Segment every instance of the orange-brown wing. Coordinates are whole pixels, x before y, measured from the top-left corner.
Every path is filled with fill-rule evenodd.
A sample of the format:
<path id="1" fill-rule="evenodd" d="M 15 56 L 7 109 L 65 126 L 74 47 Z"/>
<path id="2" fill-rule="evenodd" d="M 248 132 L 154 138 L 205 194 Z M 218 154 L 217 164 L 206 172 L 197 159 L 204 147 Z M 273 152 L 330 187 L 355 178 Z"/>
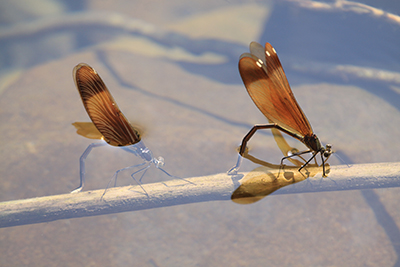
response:
<path id="1" fill-rule="evenodd" d="M 267 118 L 271 122 L 276 123 L 302 138 L 313 133 L 312 129 L 306 117 L 297 102 L 291 90 L 285 74 L 276 52 L 270 44 L 266 42 L 265 49 L 259 43 L 253 42 L 250 45 L 250 53 L 245 53 L 241 55 L 239 62 L 239 71 L 245 86 L 250 96 L 256 105 Z"/>
<path id="2" fill-rule="evenodd" d="M 73 71 L 74 80 L 86 110 L 92 121 L 98 130 L 103 136 L 105 141 L 109 144 L 115 146 L 125 146 L 134 144 L 140 141 L 140 137 L 138 133 L 130 124 L 118 107 L 103 81 L 102 80 L 95 70 L 85 63 L 76 65 Z"/>

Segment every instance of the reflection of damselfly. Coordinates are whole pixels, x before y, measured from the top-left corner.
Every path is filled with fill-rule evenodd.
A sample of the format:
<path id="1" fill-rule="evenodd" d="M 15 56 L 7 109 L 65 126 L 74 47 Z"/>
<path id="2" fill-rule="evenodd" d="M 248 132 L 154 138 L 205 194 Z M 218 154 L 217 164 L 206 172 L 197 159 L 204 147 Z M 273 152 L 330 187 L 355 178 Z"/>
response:
<path id="1" fill-rule="evenodd" d="M 101 143 L 93 143 L 89 145 L 80 158 L 80 186 L 71 192 L 74 193 L 79 192 L 83 189 L 85 182 L 85 159 L 94 147 L 102 146 L 107 144 L 120 147 L 125 150 L 143 159 L 142 163 L 124 168 L 116 171 L 110 182 L 114 179 L 115 183 L 118 175 L 121 171 L 129 169 L 142 167 L 130 175 L 146 193 L 141 184 L 141 181 L 146 171 L 152 163 L 170 177 L 178 178 L 170 174 L 161 168 L 164 164 L 164 160 L 161 156 L 158 159 L 154 158 L 151 152 L 143 143 L 138 132 L 128 121 L 118 107 L 115 101 L 104 83 L 96 71 L 87 64 L 81 63 L 76 66 L 73 71 L 74 81 L 79 92 L 85 108 L 94 125 L 101 134 L 101 139 L 105 141 Z M 139 181 L 134 176 L 134 175 L 143 171 Z M 73 123 L 78 128 L 80 123 Z"/>
<path id="2" fill-rule="evenodd" d="M 270 123 L 263 125 L 255 125 L 246 135 L 243 139 L 240 148 L 237 164 L 227 173 L 235 175 L 240 167 L 243 153 L 245 152 L 247 143 L 257 130 L 262 129 L 277 129 L 297 139 L 306 145 L 309 150 L 293 153 L 281 159 L 281 166 L 285 159 L 311 152 L 314 155 L 300 167 L 299 171 L 305 167 L 320 152 L 323 169 L 323 176 L 326 176 L 325 169 L 325 163 L 332 153 L 331 144 L 323 147 L 318 138 L 314 133 L 308 120 L 298 104 L 290 87 L 283 69 L 275 50 L 269 43 L 266 43 L 265 48 L 253 41 L 250 45 L 250 53 L 245 53 L 241 55 L 239 62 L 239 71 L 245 86 L 251 98 L 262 113 L 266 116 Z"/>

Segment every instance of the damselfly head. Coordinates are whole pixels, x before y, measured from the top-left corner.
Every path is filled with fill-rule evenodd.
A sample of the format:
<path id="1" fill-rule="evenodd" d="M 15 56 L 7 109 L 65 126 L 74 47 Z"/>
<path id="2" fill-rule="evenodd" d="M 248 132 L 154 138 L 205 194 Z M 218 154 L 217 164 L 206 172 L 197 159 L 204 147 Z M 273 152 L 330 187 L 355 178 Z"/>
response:
<path id="1" fill-rule="evenodd" d="M 331 144 L 327 144 L 325 149 L 323 153 L 324 157 L 329 158 L 327 157 L 331 157 L 329 156 L 335 152 L 331 149 L 332 147 L 332 145 Z"/>

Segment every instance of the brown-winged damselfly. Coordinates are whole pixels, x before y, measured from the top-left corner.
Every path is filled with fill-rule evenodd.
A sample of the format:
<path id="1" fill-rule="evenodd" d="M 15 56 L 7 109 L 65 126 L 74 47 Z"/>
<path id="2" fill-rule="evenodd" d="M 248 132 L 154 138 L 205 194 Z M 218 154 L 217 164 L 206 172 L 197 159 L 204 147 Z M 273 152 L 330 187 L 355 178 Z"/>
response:
<path id="1" fill-rule="evenodd" d="M 85 63 L 81 63 L 74 67 L 73 72 L 73 77 L 77 88 L 79 92 L 85 108 L 94 125 L 101 135 L 101 138 L 104 142 L 90 144 L 80 158 L 80 186 L 71 192 L 73 193 L 80 192 L 83 188 L 85 184 L 85 160 L 93 148 L 108 144 L 112 146 L 120 147 L 126 151 L 140 157 L 143 161 L 142 163 L 127 167 L 116 171 L 114 175 L 107 186 L 108 188 L 112 180 L 116 181 L 118 174 L 122 171 L 135 168 L 140 168 L 130 175 L 143 190 L 147 194 L 141 185 L 141 181 L 148 168 L 153 164 L 159 169 L 169 176 L 180 179 L 179 177 L 173 176 L 160 167 L 164 166 L 164 161 L 163 157 L 155 158 L 152 153 L 151 150 L 147 148 L 141 139 L 139 132 L 132 126 L 120 110 L 111 94 L 97 72 L 91 67 Z M 137 180 L 133 175 L 142 172 L 141 178 Z"/>
<path id="2" fill-rule="evenodd" d="M 250 131 L 246 134 L 242 141 L 239 151 L 239 157 L 236 165 L 228 171 L 228 174 L 235 175 L 241 166 L 242 156 L 245 152 L 247 143 L 258 129 L 277 129 L 302 142 L 309 150 L 299 152 L 283 157 L 281 161 L 281 167 L 284 159 L 308 153 L 313 153 L 308 161 L 299 168 L 299 172 L 320 152 L 323 169 L 323 176 L 326 177 L 325 163 L 333 152 L 330 145 L 323 146 L 316 135 L 313 131 L 309 122 L 304 113 L 297 102 L 291 89 L 280 61 L 276 52 L 270 43 L 266 43 L 265 47 L 253 41 L 250 45 L 250 53 L 245 53 L 241 55 L 239 62 L 239 71 L 244 84 L 252 100 L 258 108 L 268 120 L 270 124 L 254 125 Z"/>

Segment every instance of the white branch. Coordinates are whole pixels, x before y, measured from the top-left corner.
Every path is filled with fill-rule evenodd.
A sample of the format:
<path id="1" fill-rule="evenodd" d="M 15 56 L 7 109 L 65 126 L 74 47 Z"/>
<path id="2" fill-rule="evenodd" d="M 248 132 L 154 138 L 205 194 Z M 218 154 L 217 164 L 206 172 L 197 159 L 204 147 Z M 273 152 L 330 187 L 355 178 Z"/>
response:
<path id="1" fill-rule="evenodd" d="M 285 167 L 285 170 L 260 168 L 248 173 L 241 173 L 235 176 L 229 176 L 225 174 L 221 174 L 185 179 L 192 183 L 187 183 L 181 180 L 173 180 L 160 183 L 146 184 L 142 185 L 148 194 L 147 196 L 139 186 L 128 186 L 109 189 L 101 200 L 104 190 L 86 191 L 75 194 L 67 194 L 4 202 L 0 203 L 0 227 L 7 227 L 53 221 L 63 219 L 84 217 L 131 211 L 218 200 L 231 200 L 242 204 L 255 202 L 277 190 L 276 194 L 299 193 L 344 190 L 395 187 L 400 186 L 400 163 L 378 163 L 374 164 L 362 164 L 349 166 L 331 166 L 329 178 L 321 178 L 321 168 L 306 168 L 310 176 L 307 180 L 301 183 L 296 183 L 305 180 L 306 171 L 298 172 L 296 168 Z"/>

